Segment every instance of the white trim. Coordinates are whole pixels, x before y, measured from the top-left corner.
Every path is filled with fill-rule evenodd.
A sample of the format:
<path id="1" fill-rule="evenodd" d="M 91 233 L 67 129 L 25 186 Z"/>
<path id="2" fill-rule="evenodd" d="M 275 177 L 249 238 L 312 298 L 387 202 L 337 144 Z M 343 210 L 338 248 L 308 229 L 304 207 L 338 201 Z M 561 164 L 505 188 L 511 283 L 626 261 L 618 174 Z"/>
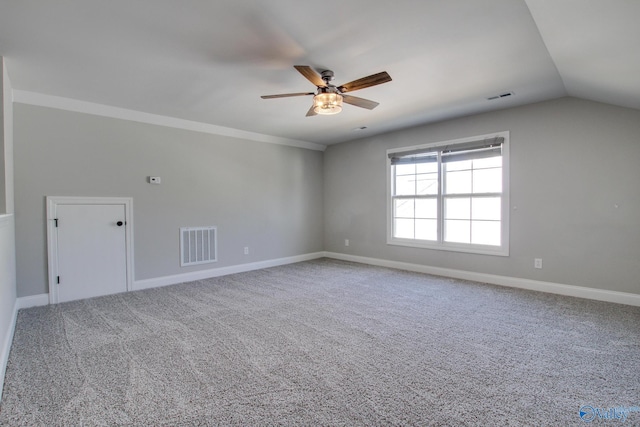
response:
<path id="1" fill-rule="evenodd" d="M 311 260 L 321 258 L 325 256 L 324 252 L 312 253 L 282 258 L 255 262 L 205 270 L 202 270 L 181 274 L 148 279 L 134 281 L 133 290 L 140 290 L 165 286 L 216 277 L 256 270 Z"/>
<path id="2" fill-rule="evenodd" d="M 133 291 L 158 287 L 255 270 L 323 258 L 324 257 L 341 260 L 442 276 L 529 290 L 635 306 L 640 306 L 640 294 L 615 291 L 527 279 L 489 274 L 388 260 L 331 252 L 318 252 L 307 254 L 246 264 L 237 265 L 182 274 L 135 281 L 133 285 Z M 19 309 L 46 305 L 50 302 L 48 293 L 17 298 L 14 316 Z"/>
<path id="3" fill-rule="evenodd" d="M 295 263 L 326 257 L 325 251 L 306 254 L 276 259 L 268 260 L 213 269 L 204 270 L 188 273 L 134 281 L 132 288 L 133 291 L 166 286 L 169 285 L 239 273 Z M 45 293 L 31 296 L 17 298 L 14 310 L 14 323 L 18 310 L 25 308 L 40 306 L 51 304 L 49 294 Z"/>
<path id="4" fill-rule="evenodd" d="M 2 308 L 0 324 L 0 402 L 2 398 L 2 392 L 6 367 L 13 338 L 13 332 L 15 328 L 16 310 L 16 282 L 15 259 L 15 227 L 13 214 L 0 214 L 0 234 L 2 235 L 0 243 L 0 251 L 4 257 L 0 262 L 0 278 L 2 289 L 1 293 L 4 300 L 0 301 Z"/>
<path id="5" fill-rule="evenodd" d="M 319 151 L 325 151 L 328 146 L 307 141 L 286 138 L 241 130 L 212 124 L 193 121 L 106 105 L 68 98 L 21 90 L 13 90 L 13 101 L 17 103 L 40 106 L 112 118 L 199 132 L 216 135 L 226 136 L 248 140 L 295 147 Z"/>
<path id="6" fill-rule="evenodd" d="M 57 234 L 55 231 L 55 226 L 56 206 L 62 204 L 105 204 L 124 205 L 126 226 L 125 231 L 126 259 L 126 281 L 127 291 L 132 290 L 134 266 L 133 237 L 133 199 L 126 197 L 69 197 L 47 196 L 46 200 L 47 206 L 47 237 L 48 259 L 48 280 L 49 298 L 51 305 L 58 302 L 56 277 L 59 275 L 57 261 Z"/>
<path id="7" fill-rule="evenodd" d="M 452 243 L 448 242 L 436 243 L 431 243 L 427 241 L 399 238 L 389 238 L 386 243 L 393 246 L 400 246 L 424 249 L 430 249 L 442 251 L 457 252 L 488 255 L 508 257 L 509 255 L 508 249 L 504 251 L 501 247 L 495 246 L 490 246 L 475 244 Z"/>
<path id="8" fill-rule="evenodd" d="M 6 213 L 13 213 L 15 210 L 14 196 L 15 192 L 14 185 L 15 180 L 14 175 L 14 137 L 13 92 L 11 81 L 8 74 L 7 65 L 5 60 L 0 60 L 2 64 L 2 73 L 3 95 L 0 101 L 3 105 L 3 114 L 0 120 L 3 120 L 4 144 L 0 149 L 4 149 L 4 168 L 0 168 L 4 170 L 4 182 L 5 190 L 4 194 L 5 200 L 5 209 Z"/>
<path id="9" fill-rule="evenodd" d="M 49 304 L 49 293 L 42 293 L 44 294 L 32 295 L 33 296 L 20 297 L 16 299 L 16 311 L 22 309 L 40 306 L 44 306 Z"/>
<path id="10" fill-rule="evenodd" d="M 330 252 L 325 252 L 326 257 L 342 260 L 398 269 L 455 278 L 510 287 L 562 295 L 589 299 L 635 306 L 640 306 L 640 294 L 615 291 L 577 286 L 519 278 L 452 269 L 395 261 L 373 258 Z"/>

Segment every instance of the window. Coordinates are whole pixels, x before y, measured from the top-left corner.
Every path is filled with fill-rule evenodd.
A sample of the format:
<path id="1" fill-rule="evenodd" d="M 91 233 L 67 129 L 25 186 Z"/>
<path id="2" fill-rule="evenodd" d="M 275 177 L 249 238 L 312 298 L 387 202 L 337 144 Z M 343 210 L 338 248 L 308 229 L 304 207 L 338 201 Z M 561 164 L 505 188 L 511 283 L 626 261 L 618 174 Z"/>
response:
<path id="1" fill-rule="evenodd" d="M 456 251 L 508 256 L 508 205 L 508 132 L 399 149 L 388 150 L 389 191 L 388 204 L 388 243 L 402 245 Z"/>

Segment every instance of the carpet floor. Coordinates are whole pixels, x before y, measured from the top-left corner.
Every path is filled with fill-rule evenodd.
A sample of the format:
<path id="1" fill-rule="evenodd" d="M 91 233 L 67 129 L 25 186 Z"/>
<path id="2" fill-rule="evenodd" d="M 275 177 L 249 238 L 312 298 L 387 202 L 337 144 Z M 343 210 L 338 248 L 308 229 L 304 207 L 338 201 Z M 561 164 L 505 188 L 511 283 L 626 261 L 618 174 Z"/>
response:
<path id="1" fill-rule="evenodd" d="M 23 310 L 19 311 L 0 408 L 0 425 L 138 425 L 142 426 L 241 425 L 307 425 L 311 426 L 408 425 L 434 426 L 581 425 L 580 408 L 640 407 L 640 308 L 514 289 L 328 259 L 318 260 L 165 287 Z M 630 412 L 625 425 L 640 425 L 640 413 Z M 616 422 L 596 418 L 593 424 Z"/>

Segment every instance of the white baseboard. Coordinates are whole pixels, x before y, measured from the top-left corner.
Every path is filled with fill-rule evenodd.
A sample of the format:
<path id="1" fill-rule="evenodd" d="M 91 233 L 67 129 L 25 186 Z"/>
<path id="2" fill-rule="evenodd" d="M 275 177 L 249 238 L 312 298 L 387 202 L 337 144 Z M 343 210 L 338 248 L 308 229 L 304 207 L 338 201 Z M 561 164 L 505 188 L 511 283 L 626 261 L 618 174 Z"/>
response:
<path id="1" fill-rule="evenodd" d="M 295 256 L 236 265 L 205 270 L 196 271 L 188 273 L 134 281 L 133 290 L 140 290 L 171 285 L 181 283 L 239 273 L 266 268 L 295 263 L 320 258 L 325 256 L 324 252 L 313 253 L 300 255 Z"/>
<path id="2" fill-rule="evenodd" d="M 17 298 L 16 303 L 16 313 L 17 315 L 17 310 L 25 308 L 29 308 L 31 307 L 49 305 L 49 296 L 48 292 L 43 294 L 36 295 L 30 296 Z"/>
<path id="3" fill-rule="evenodd" d="M 133 290 L 140 290 L 158 287 L 255 270 L 300 262 L 326 257 L 341 260 L 405 270 L 504 286 L 557 294 L 635 306 L 640 306 L 640 294 L 569 285 L 514 277 L 504 276 L 438 267 L 345 254 L 332 252 L 317 252 L 289 257 L 192 272 L 188 273 L 134 281 Z M 49 294 L 44 294 L 17 298 L 14 309 L 14 323 L 19 309 L 45 305 L 49 304 Z"/>
<path id="4" fill-rule="evenodd" d="M 392 268 L 461 279 L 493 284 L 502 286 L 518 288 L 562 295 L 636 306 L 640 306 L 640 294 L 622 292 L 592 288 L 526 279 L 445 268 L 365 257 L 332 252 L 325 252 L 325 256 L 330 258 Z"/>
<path id="5" fill-rule="evenodd" d="M 192 281 L 255 270 L 305 261 L 320 258 L 325 256 L 324 252 L 312 253 L 283 258 L 268 260 L 245 264 L 236 265 L 214 269 L 196 271 L 188 273 L 135 281 L 134 282 L 132 291 L 147 289 Z M 49 304 L 49 293 L 17 298 L 14 311 L 14 322 L 19 309 L 41 306 Z"/>

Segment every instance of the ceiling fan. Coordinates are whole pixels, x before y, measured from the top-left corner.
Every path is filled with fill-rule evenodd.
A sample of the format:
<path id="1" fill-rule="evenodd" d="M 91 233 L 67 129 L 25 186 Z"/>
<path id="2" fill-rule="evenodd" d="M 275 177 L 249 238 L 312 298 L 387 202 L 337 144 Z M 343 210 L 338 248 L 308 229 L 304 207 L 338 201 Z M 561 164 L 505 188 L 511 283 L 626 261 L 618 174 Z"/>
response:
<path id="1" fill-rule="evenodd" d="M 306 115 L 307 117 L 319 114 L 327 115 L 336 114 L 342 111 L 342 102 L 371 110 L 380 104 L 370 100 L 349 95 L 345 95 L 346 92 L 350 92 L 385 83 L 392 80 L 387 72 L 382 72 L 358 79 L 339 86 L 335 86 L 330 83 L 334 77 L 334 73 L 330 70 L 326 70 L 319 74 L 310 67 L 303 65 L 294 65 L 294 68 L 317 87 L 317 92 L 309 92 L 268 95 L 261 96 L 262 99 L 268 99 L 299 96 L 306 96 L 313 95 L 314 103 L 308 111 Z"/>

